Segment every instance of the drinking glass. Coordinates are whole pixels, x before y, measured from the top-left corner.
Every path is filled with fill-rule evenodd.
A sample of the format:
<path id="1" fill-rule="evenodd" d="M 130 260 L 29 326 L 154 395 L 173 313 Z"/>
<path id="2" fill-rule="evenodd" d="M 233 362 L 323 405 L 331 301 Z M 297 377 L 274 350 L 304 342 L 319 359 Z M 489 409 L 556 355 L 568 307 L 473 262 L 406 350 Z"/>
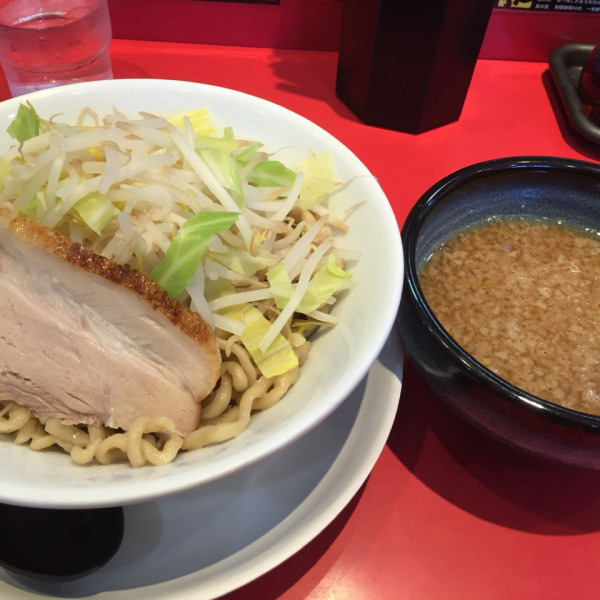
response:
<path id="1" fill-rule="evenodd" d="M 0 59 L 12 95 L 16 96 L 39 89 L 75 82 L 112 78 L 112 69 L 108 48 L 112 33 L 108 9 L 106 0 L 0 0 Z"/>

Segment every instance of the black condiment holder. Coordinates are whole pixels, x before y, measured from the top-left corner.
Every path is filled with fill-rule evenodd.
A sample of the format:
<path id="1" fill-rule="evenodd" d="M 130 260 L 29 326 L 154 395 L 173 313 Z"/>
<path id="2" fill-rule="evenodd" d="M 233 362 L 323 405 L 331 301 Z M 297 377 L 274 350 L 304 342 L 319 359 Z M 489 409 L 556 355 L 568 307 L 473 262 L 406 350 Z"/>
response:
<path id="1" fill-rule="evenodd" d="M 594 48 L 594 44 L 571 43 L 558 47 L 552 54 L 549 61 L 550 70 L 559 95 L 571 126 L 580 134 L 591 142 L 600 144 L 600 127 L 589 118 L 578 91 L 582 71 L 590 54 Z"/>
<path id="2" fill-rule="evenodd" d="M 417 134 L 451 123 L 459 119 L 495 0 L 344 0 L 342 19 L 336 87 L 337 96 L 366 124 L 398 131 Z"/>

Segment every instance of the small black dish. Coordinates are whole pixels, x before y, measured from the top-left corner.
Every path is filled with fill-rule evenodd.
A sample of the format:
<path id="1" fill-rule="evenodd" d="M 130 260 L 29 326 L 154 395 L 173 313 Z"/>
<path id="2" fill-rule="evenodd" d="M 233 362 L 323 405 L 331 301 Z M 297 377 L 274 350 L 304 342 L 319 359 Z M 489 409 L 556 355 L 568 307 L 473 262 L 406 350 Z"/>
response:
<path id="1" fill-rule="evenodd" d="M 124 532 L 124 518 L 123 509 L 119 507 L 91 509 L 46 509 L 0 504 L 0 566 L 21 576 L 50 580 L 71 580 L 87 575 L 103 566 L 114 556 L 121 544 Z"/>
<path id="2" fill-rule="evenodd" d="M 578 92 L 579 84 L 583 68 L 594 46 L 589 44 L 582 44 L 572 43 L 558 47 L 551 55 L 549 63 L 551 73 L 570 123 L 576 131 L 593 143 L 600 144 L 600 127 L 590 120 L 585 110 Z"/>
<path id="3" fill-rule="evenodd" d="M 419 285 L 418 272 L 423 263 L 435 248 L 458 232 L 497 216 L 521 216 L 539 218 L 562 219 L 577 227 L 591 227 L 600 231 L 600 164 L 550 157 L 516 157 L 489 161 L 469 166 L 446 177 L 427 191 L 411 210 L 401 231 L 405 261 L 405 280 L 397 322 L 404 351 L 439 398 L 484 432 L 514 447 L 554 461 L 587 468 L 600 469 L 600 417 L 571 410 L 524 392 L 499 377 L 479 363 L 455 342 L 438 321 L 429 307 Z"/>

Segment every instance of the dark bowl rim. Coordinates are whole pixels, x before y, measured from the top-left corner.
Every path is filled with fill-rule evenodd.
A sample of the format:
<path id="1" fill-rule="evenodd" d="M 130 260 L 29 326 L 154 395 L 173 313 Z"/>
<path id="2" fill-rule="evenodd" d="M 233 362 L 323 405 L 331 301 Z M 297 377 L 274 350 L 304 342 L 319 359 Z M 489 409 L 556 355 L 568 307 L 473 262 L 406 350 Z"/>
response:
<path id="1" fill-rule="evenodd" d="M 521 169 L 533 169 L 543 171 L 560 171 L 581 173 L 597 177 L 600 184 L 600 165 L 583 160 L 539 155 L 541 156 L 519 156 L 493 159 L 473 164 L 455 171 L 434 184 L 422 195 L 409 212 L 401 231 L 401 236 L 404 250 L 405 272 L 404 293 L 410 293 L 419 314 L 429 332 L 446 352 L 467 371 L 472 378 L 487 386 L 513 403 L 544 418 L 570 426 L 600 432 L 600 416 L 585 413 L 564 407 L 531 394 L 515 386 L 498 376 L 475 359 L 454 340 L 434 315 L 426 300 L 419 284 L 415 256 L 416 243 L 421 226 L 432 209 L 443 201 L 447 193 L 459 187 L 463 184 L 493 174 Z"/>

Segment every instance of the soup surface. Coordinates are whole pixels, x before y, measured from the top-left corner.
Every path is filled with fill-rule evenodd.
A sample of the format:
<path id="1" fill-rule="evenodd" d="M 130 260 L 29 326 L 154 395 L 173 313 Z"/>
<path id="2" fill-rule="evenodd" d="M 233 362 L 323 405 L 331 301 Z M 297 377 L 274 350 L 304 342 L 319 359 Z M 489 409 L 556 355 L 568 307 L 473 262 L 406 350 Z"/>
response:
<path id="1" fill-rule="evenodd" d="M 468 230 L 441 246 L 424 265 L 419 281 L 426 298 L 438 320 L 459 344 L 486 367 L 518 387 L 542 398 L 582 412 L 600 414 L 600 374 L 598 370 L 600 359 L 600 240 L 561 226 L 525 221 L 488 223 Z"/>

